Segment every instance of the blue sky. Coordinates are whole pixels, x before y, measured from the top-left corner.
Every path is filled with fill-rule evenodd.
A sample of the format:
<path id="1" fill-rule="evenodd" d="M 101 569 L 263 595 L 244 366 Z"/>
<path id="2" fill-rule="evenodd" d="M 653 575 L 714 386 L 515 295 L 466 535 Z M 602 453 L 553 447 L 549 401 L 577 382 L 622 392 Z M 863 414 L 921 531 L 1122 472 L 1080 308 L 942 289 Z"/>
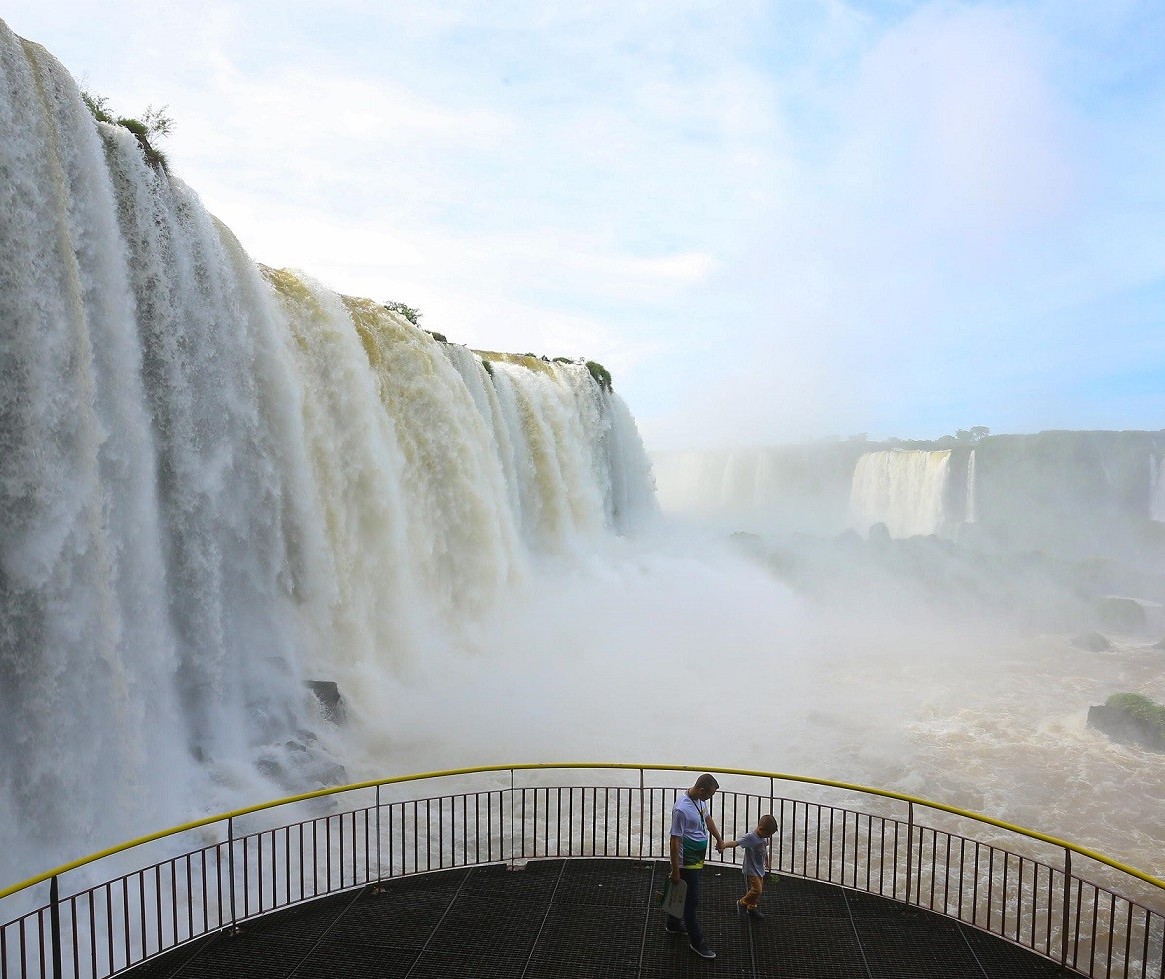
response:
<path id="1" fill-rule="evenodd" d="M 9 0 L 2 15 L 16 33 L 45 45 L 81 82 L 127 115 L 167 104 L 177 127 L 165 145 L 176 171 L 261 263 L 302 269 L 339 292 L 405 301 L 424 311 L 423 325 L 475 347 L 593 358 L 607 364 L 651 449 L 769 443 L 868 432 L 871 436 L 932 437 L 977 424 L 1005 433 L 1054 428 L 1163 428 L 1165 424 L 1165 4 L 1127 0 L 992 3 L 670 2 L 226 2 L 177 5 Z"/>

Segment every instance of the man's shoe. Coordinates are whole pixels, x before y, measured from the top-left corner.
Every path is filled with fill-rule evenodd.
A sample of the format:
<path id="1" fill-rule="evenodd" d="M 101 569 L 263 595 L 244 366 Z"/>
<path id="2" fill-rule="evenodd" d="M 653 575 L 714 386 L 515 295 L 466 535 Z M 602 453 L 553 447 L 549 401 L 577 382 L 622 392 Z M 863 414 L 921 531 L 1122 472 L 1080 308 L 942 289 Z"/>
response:
<path id="1" fill-rule="evenodd" d="M 686 926 L 682 924 L 678 927 L 674 927 L 669 923 L 665 923 L 665 931 L 670 934 L 686 934 L 687 932 Z"/>
<path id="2" fill-rule="evenodd" d="M 716 953 L 711 950 L 705 945 L 698 946 L 694 944 L 690 944 L 690 948 L 700 956 L 705 959 L 713 959 L 716 957 Z"/>
<path id="3" fill-rule="evenodd" d="M 746 911 L 750 917 L 757 919 L 762 919 L 766 916 L 757 908 L 750 908 Z"/>

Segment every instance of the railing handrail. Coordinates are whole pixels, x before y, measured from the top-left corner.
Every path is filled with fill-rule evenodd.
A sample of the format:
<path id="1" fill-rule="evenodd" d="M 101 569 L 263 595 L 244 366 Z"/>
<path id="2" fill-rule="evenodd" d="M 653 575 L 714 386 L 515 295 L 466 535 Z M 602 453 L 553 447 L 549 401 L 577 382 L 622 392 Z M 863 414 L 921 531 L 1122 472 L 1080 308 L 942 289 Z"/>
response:
<path id="1" fill-rule="evenodd" d="M 136 838 L 85 856 L 0 890 L 0 900 L 40 883 L 121 852 L 195 829 L 294 803 L 388 785 L 465 775 L 538 770 L 602 770 L 704 772 L 778 780 L 832 788 L 872 795 L 918 805 L 999 828 L 1082 855 L 1165 891 L 1165 881 L 1089 848 L 1034 830 L 955 806 L 896 791 L 836 780 L 793 774 L 711 766 L 601 762 L 548 762 L 475 766 L 388 777 L 314 790 L 204 817 Z"/>

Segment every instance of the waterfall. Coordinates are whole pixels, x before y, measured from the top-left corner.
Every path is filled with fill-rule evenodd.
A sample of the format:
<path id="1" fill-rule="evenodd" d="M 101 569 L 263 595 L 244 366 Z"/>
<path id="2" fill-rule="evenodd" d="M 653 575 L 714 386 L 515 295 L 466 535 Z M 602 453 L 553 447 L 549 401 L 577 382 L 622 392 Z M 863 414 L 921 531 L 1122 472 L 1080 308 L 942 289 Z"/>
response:
<path id="1" fill-rule="evenodd" d="M 977 499 L 976 472 L 975 468 L 976 456 L 975 450 L 973 448 L 968 456 L 966 475 L 964 522 L 969 523 L 975 523 L 977 519 L 978 504 Z"/>
<path id="2" fill-rule="evenodd" d="M 390 706 L 373 700 L 368 680 L 403 673 L 434 645 L 457 646 L 479 613 L 497 607 L 530 573 L 534 556 L 572 559 L 605 534 L 634 532 L 656 513 L 650 466 L 628 407 L 593 378 L 585 365 L 478 352 L 439 340 L 374 302 L 343 297 L 299 274 L 258 267 L 179 179 L 148 163 L 136 138 L 122 127 L 94 122 L 68 72 L 42 48 L 16 37 L 0 23 L 0 484 L 0 880 L 6 881 L 214 806 L 233 785 L 242 792 L 258 770 L 283 772 L 286 787 L 312 784 L 307 763 L 343 764 L 302 681 L 335 678 L 351 701 L 355 724 L 392 717 Z"/>
<path id="3" fill-rule="evenodd" d="M 1150 455 L 1149 460 L 1150 496 L 1150 520 L 1158 522 L 1165 522 L 1165 455 L 1157 457 Z"/>
<path id="4" fill-rule="evenodd" d="M 945 498 L 950 469 L 950 450 L 924 451 L 895 449 L 866 453 L 859 458 L 853 474 L 850 502 L 851 519 L 854 527 L 865 533 L 875 523 L 884 522 L 893 538 L 939 533 L 945 518 Z"/>

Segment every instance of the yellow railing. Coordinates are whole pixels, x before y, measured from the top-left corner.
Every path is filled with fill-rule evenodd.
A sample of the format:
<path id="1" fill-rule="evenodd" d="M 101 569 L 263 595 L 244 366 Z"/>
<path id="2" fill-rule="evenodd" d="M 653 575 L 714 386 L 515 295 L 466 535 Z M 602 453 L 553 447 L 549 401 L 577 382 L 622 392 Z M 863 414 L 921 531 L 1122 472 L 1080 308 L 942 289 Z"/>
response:
<path id="1" fill-rule="evenodd" d="M 309 792 L 184 823 L 90 855 L 0 890 L 0 976 L 105 977 L 202 935 L 316 896 L 410 874 L 485 863 L 567 856 L 665 859 L 668 812 L 678 790 L 674 773 L 715 772 L 722 784 L 713 812 L 724 827 L 749 827 L 762 810 L 777 815 L 781 830 L 774 841 L 774 870 L 879 894 L 947 915 L 1017 943 L 1084 975 L 1165 979 L 1162 949 L 1165 881 L 1082 846 L 961 808 L 885 789 L 800 775 L 685 765 L 575 762 L 472 767 L 378 779 Z M 291 822 L 260 818 L 275 809 L 291 810 L 324 800 L 331 810 Z M 143 867 L 131 857 L 153 845 L 179 850 Z M 974 829 L 974 834 L 917 820 L 918 809 Z M 602 785 L 564 784 L 567 772 L 603 773 Z M 179 846 L 181 837 L 209 832 L 214 838 L 193 848 Z M 1073 869 L 1073 855 L 1095 865 L 1088 879 Z M 1004 833 L 1009 845 L 983 839 L 982 826 Z M 31 894 L 48 881 L 48 903 L 37 905 Z M 790 792 L 795 784 L 820 790 L 816 799 Z M 117 869 L 113 877 L 92 883 L 104 863 Z M 342 809 L 339 801 L 363 796 L 363 804 Z M 401 793 L 412 784 L 440 794 Z M 65 878 L 78 878 L 69 894 L 60 893 Z M 892 811 L 867 812 L 873 799 Z M 851 797 L 867 799 L 860 809 L 845 802 Z M 24 907 L 8 921 L 13 901 Z"/>

